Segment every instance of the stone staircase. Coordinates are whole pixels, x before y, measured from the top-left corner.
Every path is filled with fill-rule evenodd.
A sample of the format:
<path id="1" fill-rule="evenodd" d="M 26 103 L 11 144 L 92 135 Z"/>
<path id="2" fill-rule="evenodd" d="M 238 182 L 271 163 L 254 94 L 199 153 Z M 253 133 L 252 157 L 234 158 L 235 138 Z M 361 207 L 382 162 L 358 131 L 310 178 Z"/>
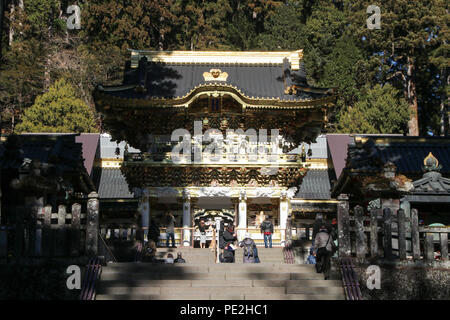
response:
<path id="1" fill-rule="evenodd" d="M 176 248 L 158 248 L 159 259 L 165 258 L 169 251 L 176 257 L 176 252 L 182 252 L 183 257 L 188 263 L 171 265 L 163 264 L 139 263 L 112 263 L 103 269 L 97 293 L 97 300 L 123 299 L 146 300 L 284 300 L 320 299 L 324 300 L 345 299 L 341 281 L 331 280 L 324 280 L 322 274 L 317 274 L 313 265 L 284 264 L 282 248 L 258 248 L 261 264 L 242 264 L 242 249 L 236 250 L 236 264 L 215 264 L 213 253 L 208 249 Z"/>

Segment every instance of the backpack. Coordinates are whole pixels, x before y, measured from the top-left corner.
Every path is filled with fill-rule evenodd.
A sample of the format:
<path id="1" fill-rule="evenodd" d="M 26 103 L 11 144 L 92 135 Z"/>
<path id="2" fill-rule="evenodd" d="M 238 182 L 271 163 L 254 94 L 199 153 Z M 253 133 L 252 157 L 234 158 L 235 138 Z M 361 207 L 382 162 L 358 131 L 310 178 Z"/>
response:
<path id="1" fill-rule="evenodd" d="M 250 244 L 245 244 L 244 249 L 244 255 L 247 257 L 252 257 L 254 256 L 254 252 L 253 248 L 252 243 L 248 243 Z"/>

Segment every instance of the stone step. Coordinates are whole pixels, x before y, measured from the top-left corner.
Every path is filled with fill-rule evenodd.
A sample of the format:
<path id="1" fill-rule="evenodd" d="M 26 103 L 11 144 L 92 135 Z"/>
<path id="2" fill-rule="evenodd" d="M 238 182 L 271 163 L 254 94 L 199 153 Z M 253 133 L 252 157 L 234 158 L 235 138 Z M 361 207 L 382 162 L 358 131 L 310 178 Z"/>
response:
<path id="1" fill-rule="evenodd" d="M 102 279 L 99 286 L 100 289 L 114 287 L 177 287 L 181 288 L 188 287 L 262 287 L 301 287 L 305 288 L 316 287 L 342 287 L 342 282 L 339 280 L 215 280 L 215 279 L 206 281 L 202 280 L 166 280 L 162 281 L 156 280 L 144 280 L 140 281 L 128 279 L 107 281 Z"/>
<path id="2" fill-rule="evenodd" d="M 259 295 L 276 294 L 306 294 L 310 295 L 315 294 L 321 294 L 325 295 L 332 294 L 343 294 L 343 287 L 256 287 L 243 287 L 205 286 L 200 289 L 202 293 L 216 294 L 219 295 L 223 293 L 229 293 L 234 291 L 239 294 L 253 294 L 258 293 Z M 159 286 L 155 287 L 101 287 L 98 291 L 99 294 L 127 294 L 131 292 L 134 294 L 153 295 L 153 294 L 160 295 L 178 295 L 182 292 L 189 292 L 193 293 L 199 290 L 198 288 L 188 287 L 166 287 Z"/>
<path id="3" fill-rule="evenodd" d="M 138 273 L 134 274 L 115 272 L 102 272 L 101 277 L 101 281 L 116 280 L 123 280 L 127 279 L 139 281 L 146 280 L 216 280 L 224 279 L 227 280 L 309 280 L 323 280 L 323 274 L 306 272 L 304 273 L 292 273 L 286 272 L 276 273 L 254 272 L 250 273 L 242 272 L 230 272 L 217 273 L 184 272 L 146 273 Z"/>
<path id="4" fill-rule="evenodd" d="M 196 264 L 192 263 L 178 264 L 166 264 L 158 263 L 154 264 L 150 263 L 112 263 L 103 268 L 103 273 L 114 272 L 138 273 L 143 272 L 167 273 L 170 272 L 225 272 L 223 271 L 232 272 L 274 272 L 278 273 L 287 271 L 292 272 L 315 272 L 315 268 L 314 265 L 281 264 L 273 263 L 245 264 L 231 264 L 226 263 L 218 264 Z"/>
<path id="5" fill-rule="evenodd" d="M 196 293 L 191 293 L 172 295 L 147 295 L 130 293 L 126 294 L 100 294 L 96 296 L 96 300 L 345 300 L 344 294 L 330 294 L 326 295 L 318 294 L 260 294 L 256 293 L 252 294 L 229 293 L 217 294 L 204 293 L 194 292 Z"/>

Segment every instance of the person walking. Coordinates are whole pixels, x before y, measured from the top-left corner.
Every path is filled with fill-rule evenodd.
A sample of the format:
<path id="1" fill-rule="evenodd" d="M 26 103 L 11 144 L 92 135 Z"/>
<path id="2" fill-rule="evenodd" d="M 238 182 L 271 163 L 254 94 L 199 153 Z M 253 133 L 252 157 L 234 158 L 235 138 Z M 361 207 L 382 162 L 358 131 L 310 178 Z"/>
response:
<path id="1" fill-rule="evenodd" d="M 243 263 L 256 263 L 256 257 L 257 259 L 255 248 L 256 250 L 256 245 L 253 239 L 251 239 L 250 234 L 246 233 L 244 238 L 239 244 L 239 246 L 244 248 L 243 253 Z"/>
<path id="2" fill-rule="evenodd" d="M 273 230 L 274 230 L 272 222 L 269 219 L 267 215 L 266 217 L 262 224 L 261 225 L 261 233 L 265 234 L 264 235 L 264 240 L 265 248 L 268 248 L 268 243 L 269 245 L 269 247 L 272 248 L 272 238 Z"/>
<path id="3" fill-rule="evenodd" d="M 175 218 L 171 212 L 167 212 L 166 217 L 167 224 L 166 227 L 166 247 L 169 247 L 169 238 L 173 239 L 172 240 L 172 247 L 175 248 L 176 248 L 175 243 L 174 226 L 175 228 Z"/>
<path id="4" fill-rule="evenodd" d="M 331 236 L 328 232 L 326 224 L 322 224 L 314 240 L 314 254 L 316 257 L 316 270 L 318 273 L 323 272 L 326 281 L 329 277 L 330 264 L 330 260 L 332 253 L 332 242 L 333 240 Z"/>

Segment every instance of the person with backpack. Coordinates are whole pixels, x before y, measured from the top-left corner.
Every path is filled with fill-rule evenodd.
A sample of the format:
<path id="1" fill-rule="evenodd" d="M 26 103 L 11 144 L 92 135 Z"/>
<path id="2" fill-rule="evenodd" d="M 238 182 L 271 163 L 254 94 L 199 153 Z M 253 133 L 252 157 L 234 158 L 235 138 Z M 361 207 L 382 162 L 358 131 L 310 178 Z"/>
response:
<path id="1" fill-rule="evenodd" d="M 185 259 L 182 258 L 182 253 L 180 252 L 177 253 L 177 257 L 174 261 L 174 263 L 186 263 Z"/>
<path id="2" fill-rule="evenodd" d="M 331 236 L 328 232 L 326 224 L 322 224 L 314 240 L 314 251 L 316 258 L 316 271 L 319 273 L 323 272 L 326 280 L 329 278 L 330 260 L 332 255 L 333 245 L 333 240 Z"/>
<path id="3" fill-rule="evenodd" d="M 256 263 L 256 260 L 257 256 L 255 251 L 256 247 L 256 245 L 253 239 L 251 239 L 250 234 L 246 233 L 244 239 L 240 242 L 239 246 L 244 248 L 243 249 L 243 263 Z"/>
<path id="4" fill-rule="evenodd" d="M 264 238 L 265 248 L 268 248 L 268 244 L 269 242 L 269 247 L 272 248 L 272 238 L 273 230 L 274 230 L 272 222 L 269 219 L 267 215 L 266 218 L 261 225 L 261 233 L 265 234 L 264 235 Z"/>

